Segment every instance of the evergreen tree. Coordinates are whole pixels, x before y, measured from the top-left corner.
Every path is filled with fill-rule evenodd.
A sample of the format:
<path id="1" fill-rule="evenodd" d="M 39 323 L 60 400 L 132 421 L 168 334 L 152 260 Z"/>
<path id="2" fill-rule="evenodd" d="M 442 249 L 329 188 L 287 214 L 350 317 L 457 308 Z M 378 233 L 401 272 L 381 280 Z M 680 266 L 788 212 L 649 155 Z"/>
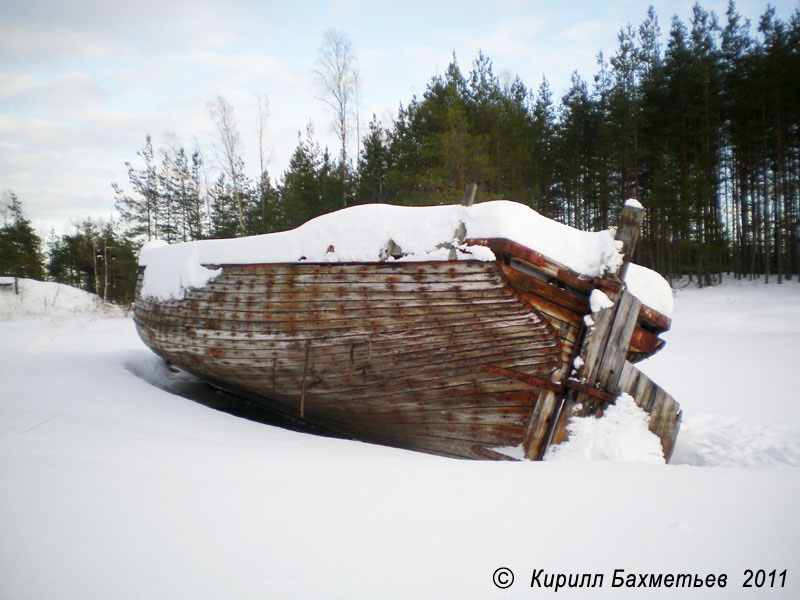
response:
<path id="1" fill-rule="evenodd" d="M 195 239 L 203 235 L 228 236 L 290 228 L 345 204 L 379 202 L 418 205 L 458 202 L 468 181 L 479 184 L 482 198 L 500 197 L 527 203 L 538 211 L 581 228 L 604 229 L 616 223 L 623 200 L 636 196 L 647 209 L 636 260 L 672 277 L 687 273 L 708 284 L 722 270 L 789 277 L 800 272 L 800 80 L 800 9 L 784 22 L 771 7 L 759 19 L 757 40 L 730 0 L 722 30 L 715 15 L 695 3 L 687 24 L 675 15 L 664 44 L 655 10 L 650 6 L 638 28 L 629 23 L 619 31 L 619 44 L 609 61 L 600 53 L 592 90 L 576 72 L 569 90 L 557 105 L 545 77 L 533 95 L 519 78 L 504 77 L 502 86 L 489 57 L 479 51 L 466 78 L 454 57 L 443 73 L 432 76 L 421 96 L 400 104 L 395 121 L 385 127 L 373 117 L 354 170 L 346 158 L 345 134 L 339 161 L 317 145 L 311 128 L 299 142 L 276 189 L 262 166 L 256 193 L 245 176 L 240 159 L 208 190 L 209 214 L 205 215 L 196 161 L 188 170 L 184 151 L 172 152 L 156 174 L 150 137 L 140 155 L 145 167 L 129 170 L 133 198 L 115 186 L 121 213 L 141 236 Z"/>
<path id="2" fill-rule="evenodd" d="M 194 151 L 190 160 L 183 146 L 163 152 L 162 171 L 159 175 L 161 184 L 162 204 L 164 215 L 161 220 L 164 225 L 161 236 L 169 242 L 194 240 L 202 237 L 203 205 L 199 176 L 203 164 L 198 151 Z"/>
<path id="3" fill-rule="evenodd" d="M 305 140 L 298 135 L 298 145 L 291 159 L 280 188 L 281 208 L 288 228 L 294 228 L 315 217 L 340 208 L 339 200 L 343 193 L 340 167 L 331 158 L 327 150 L 323 152 L 314 138 L 314 126 L 308 125 Z"/>
<path id="4" fill-rule="evenodd" d="M 285 219 L 283 214 L 278 190 L 273 186 L 268 172 L 264 170 L 261 177 L 261 183 L 257 188 L 258 197 L 253 202 L 249 203 L 245 216 L 246 228 L 252 234 L 262 234 L 281 230 L 285 228 L 284 223 Z"/>
<path id="5" fill-rule="evenodd" d="M 65 234 L 50 243 L 49 258 L 47 266 L 48 274 L 53 280 L 94 293 L 105 301 L 126 304 L 133 301 L 138 267 L 137 248 L 131 240 L 118 234 L 113 223 L 99 224 L 88 219 L 76 226 L 73 234 Z"/>
<path id="6" fill-rule="evenodd" d="M 30 221 L 23 215 L 22 204 L 14 193 L 9 191 L 3 201 L 3 224 L 0 230 L 0 274 L 42 280 L 44 276 L 44 271 L 41 239 L 35 232 Z"/>
<path id="7" fill-rule="evenodd" d="M 611 109 L 611 95 L 613 87 L 612 77 L 603 53 L 599 52 L 597 59 L 599 70 L 594 77 L 594 87 L 592 95 L 592 102 L 597 135 L 595 142 L 597 163 L 594 177 L 596 181 L 598 198 L 598 220 L 592 224 L 593 228 L 604 229 L 609 227 L 609 217 L 613 206 L 618 203 L 619 199 L 614 192 L 614 144 Z"/>
<path id="8" fill-rule="evenodd" d="M 543 77 L 538 89 L 533 112 L 533 136 L 531 152 L 533 160 L 532 171 L 533 188 L 539 201 L 532 207 L 553 219 L 559 212 L 558 204 L 555 194 L 556 119 L 551 90 L 547 79 Z"/>
<path id="9" fill-rule="evenodd" d="M 242 223 L 239 219 L 239 206 L 241 202 L 241 197 L 235 193 L 233 187 L 226 178 L 224 173 L 220 173 L 217 179 L 208 191 L 210 202 L 210 221 L 209 238 L 229 238 L 236 237 L 241 234 Z"/>
<path id="10" fill-rule="evenodd" d="M 374 115 L 369 125 L 369 132 L 363 140 L 361 156 L 359 157 L 358 180 L 355 200 L 355 204 L 378 203 L 386 202 L 385 190 L 390 166 L 390 151 L 388 145 L 388 133 Z"/>
<path id="11" fill-rule="evenodd" d="M 136 169 L 128 162 L 124 163 L 128 170 L 129 181 L 135 196 L 129 196 L 117 183 L 111 183 L 116 196 L 115 205 L 122 219 L 129 227 L 129 234 L 135 237 L 143 237 L 147 240 L 157 239 L 160 233 L 159 218 L 161 212 L 157 170 L 151 135 L 147 134 L 145 140 L 145 145 L 137 154 L 144 162 L 144 168 Z"/>

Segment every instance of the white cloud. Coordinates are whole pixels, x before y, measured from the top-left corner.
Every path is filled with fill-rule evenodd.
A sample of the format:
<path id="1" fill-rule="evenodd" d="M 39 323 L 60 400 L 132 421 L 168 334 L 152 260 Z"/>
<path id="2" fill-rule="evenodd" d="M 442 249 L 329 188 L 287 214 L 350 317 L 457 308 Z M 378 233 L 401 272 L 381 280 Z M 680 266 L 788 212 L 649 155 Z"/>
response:
<path id="1" fill-rule="evenodd" d="M 107 97 L 106 91 L 95 81 L 85 73 L 72 72 L 60 75 L 50 81 L 40 81 L 28 74 L 18 73 L 0 78 L 0 101 L 5 109 L 14 112 L 24 111 L 30 114 L 63 118 L 74 118 L 92 107 L 105 104 Z"/>
<path id="2" fill-rule="evenodd" d="M 0 67 L 7 70 L 40 69 L 46 66 L 68 64 L 72 61 L 94 60 L 110 54 L 113 46 L 112 41 L 93 32 L 68 29 L 58 24 L 23 24 L 0 22 Z"/>
<path id="3" fill-rule="evenodd" d="M 518 75 L 534 91 L 545 75 L 557 100 L 566 91 L 573 69 L 591 82 L 599 49 L 612 56 L 618 29 L 628 21 L 638 24 L 645 17 L 646 5 L 626 0 L 599 5 L 595 2 L 562 3 L 501 0 L 492 3 L 418 2 L 379 5 L 361 0 L 301 3 L 268 3 L 246 0 L 29 0 L 5 4 L 0 17 L 0 189 L 11 188 L 18 194 L 31 218 L 43 223 L 82 218 L 88 214 L 107 216 L 113 209 L 110 182 L 126 183 L 125 161 L 134 161 L 149 132 L 158 148 L 170 131 L 188 148 L 210 145 L 211 125 L 206 104 L 220 94 L 234 106 L 251 174 L 256 173 L 256 93 L 267 95 L 270 101 L 266 145 L 275 152 L 269 173 L 280 177 L 297 143 L 297 133 L 312 119 L 322 146 L 337 147 L 329 128 L 330 117 L 316 98 L 311 75 L 322 31 L 331 26 L 341 27 L 351 38 L 361 66 L 362 132 L 374 113 L 388 125 L 413 94 L 421 95 L 432 75 L 445 71 L 454 50 L 465 74 L 480 48 L 493 62 L 495 74 Z M 655 1 L 665 41 L 673 11 L 688 20 L 691 0 L 677 4 Z M 756 0 L 739 0 L 740 11 L 755 21 L 763 8 L 755 6 Z M 707 5 L 723 15 L 725 0 L 713 0 Z M 791 14 L 790 1 L 777 2 L 781 15 Z"/>

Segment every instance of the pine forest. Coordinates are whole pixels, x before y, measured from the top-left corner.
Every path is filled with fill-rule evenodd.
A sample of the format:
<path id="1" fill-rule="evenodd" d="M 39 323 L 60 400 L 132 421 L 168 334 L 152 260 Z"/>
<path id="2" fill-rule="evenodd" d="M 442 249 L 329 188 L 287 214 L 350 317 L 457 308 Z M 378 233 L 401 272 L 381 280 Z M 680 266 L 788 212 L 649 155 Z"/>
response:
<path id="1" fill-rule="evenodd" d="M 614 53 L 597 55 L 596 72 L 588 79 L 575 71 L 566 94 L 556 99 L 546 78 L 532 83 L 497 73 L 491 59 L 481 52 L 464 68 L 454 53 L 444 73 L 432 75 L 423 93 L 401 103 L 391 123 L 372 118 L 359 140 L 353 91 L 357 73 L 347 71 L 351 48 L 342 33 L 326 39 L 318 73 L 334 116 L 340 148 L 321 148 L 311 124 L 301 136 L 284 173 L 274 180 L 260 161 L 260 173 L 247 175 L 231 106 L 221 96 L 209 105 L 219 144 L 215 177 L 208 180 L 209 161 L 199 149 L 154 149 L 151 136 L 143 131 L 144 145 L 128 165 L 128 182 L 112 184 L 118 220 L 100 225 L 87 221 L 72 234 L 52 239 L 39 265 L 3 264 L 0 270 L 33 276 L 44 274 L 125 303 L 132 301 L 136 247 L 154 237 L 170 242 L 258 234 L 293 228 L 313 217 L 354 204 L 379 203 L 418 205 L 457 203 L 469 182 L 478 184 L 478 200 L 505 199 L 523 203 L 547 216 L 580 229 L 597 230 L 615 226 L 625 199 L 637 198 L 646 208 L 643 236 L 634 260 L 672 279 L 687 277 L 703 286 L 714 283 L 723 272 L 780 282 L 800 277 L 800 8 L 784 22 L 769 5 L 754 23 L 740 14 L 731 0 L 724 15 L 716 15 L 696 3 L 687 23 L 676 17 L 664 26 L 651 6 L 640 25 L 622 26 Z M 4 249 L 34 235 L 15 196 L 0 233 L 4 257 L 37 255 L 28 250 L 14 255 Z M 331 82 L 331 60 L 342 68 L 339 78 Z M 261 149 L 263 121 L 255 127 Z"/>

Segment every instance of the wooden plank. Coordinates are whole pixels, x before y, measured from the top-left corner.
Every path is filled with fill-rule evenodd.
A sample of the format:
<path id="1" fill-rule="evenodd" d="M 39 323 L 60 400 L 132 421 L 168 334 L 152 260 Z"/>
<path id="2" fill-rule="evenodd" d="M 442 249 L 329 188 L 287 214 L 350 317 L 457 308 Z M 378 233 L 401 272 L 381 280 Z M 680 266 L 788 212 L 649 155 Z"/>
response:
<path id="1" fill-rule="evenodd" d="M 645 330 L 640 327 L 636 326 L 633 331 L 631 336 L 629 352 L 631 351 L 640 353 L 645 356 L 652 355 L 662 346 L 664 342 L 655 335 Z"/>
<path id="2" fill-rule="evenodd" d="M 252 359 L 268 359 L 280 353 L 290 356 L 306 341 L 314 342 L 315 347 L 346 357 L 354 345 L 358 348 L 374 347 L 377 355 L 391 359 L 418 354 L 438 354 L 455 347 L 458 352 L 480 349 L 488 354 L 509 355 L 514 352 L 536 351 L 544 349 L 555 354 L 560 353 L 560 346 L 557 340 L 535 329 L 515 328 L 503 330 L 494 330 L 483 335 L 470 337 L 469 332 L 455 330 L 449 331 L 421 330 L 407 334 L 400 332 L 389 334 L 338 336 L 279 338 L 259 337 L 249 338 L 243 335 L 238 338 L 222 336 L 226 332 L 200 331 L 171 333 L 153 331 L 148 335 L 149 341 L 180 350 L 200 353 L 209 348 L 231 356 Z"/>
<path id="3" fill-rule="evenodd" d="M 529 460 L 541 460 L 545 454 L 549 441 L 550 433 L 553 428 L 553 422 L 557 417 L 559 401 L 559 394 L 551 390 L 541 390 L 536 405 L 531 414 L 522 443 L 525 458 Z"/>
<path id="4" fill-rule="evenodd" d="M 519 325 L 536 325 L 547 322 L 518 305 L 492 305 L 480 310 L 464 305 L 460 311 L 441 311 L 433 307 L 425 311 L 408 313 L 404 310 L 371 315 L 369 310 L 364 310 L 360 319 L 351 314 L 341 315 L 335 313 L 317 314 L 311 312 L 295 314 L 289 313 L 276 314 L 255 312 L 243 313 L 231 311 L 194 311 L 183 312 L 168 310 L 157 312 L 137 311 L 137 318 L 162 326 L 182 331 L 203 329 L 233 333 L 240 337 L 241 332 L 267 333 L 273 330 L 282 330 L 297 335 L 304 331 L 318 331 L 343 332 L 356 330 L 375 332 L 408 331 L 416 329 L 456 327 L 460 324 L 470 324 L 483 329 L 491 327 L 505 328 Z M 545 327 L 548 332 L 552 331 L 550 327 Z"/>
<path id="5" fill-rule="evenodd" d="M 505 309 L 520 304 L 516 298 L 498 292 L 494 295 L 488 295 L 478 298 L 467 298 L 463 296 L 436 296 L 428 298 L 416 298 L 412 300 L 377 300 L 361 299 L 357 304 L 351 301 L 340 300 L 336 297 L 316 298 L 302 302 L 294 301 L 270 301 L 260 300 L 256 303 L 249 302 L 244 305 L 223 301 L 213 302 L 206 299 L 194 300 L 182 305 L 170 305 L 140 301 L 135 308 L 137 314 L 172 312 L 181 315 L 202 314 L 206 311 L 215 311 L 240 313 L 250 319 L 265 319 L 282 318 L 284 313 L 296 313 L 300 319 L 308 313 L 319 314 L 321 318 L 327 318 L 330 313 L 357 318 L 359 314 L 365 313 L 372 316 L 390 316 L 398 311 L 422 312 L 426 314 L 432 310 L 447 312 L 480 311 Z"/>
<path id="6" fill-rule="evenodd" d="M 639 316 L 639 320 L 650 327 L 655 331 L 660 332 L 668 331 L 671 326 L 671 319 L 659 312 L 649 307 L 642 305 Z"/>
<path id="7" fill-rule="evenodd" d="M 644 214 L 644 209 L 640 206 L 626 204 L 623 208 L 618 227 L 616 232 L 615 239 L 623 242 L 623 263 L 616 274 L 619 281 L 624 281 L 630 263 L 634 254 L 639 237 Z"/>
<path id="8" fill-rule="evenodd" d="M 524 410 L 529 414 L 536 401 L 536 395 L 527 391 L 508 391 L 500 393 L 446 396 L 439 395 L 412 401 L 393 401 L 389 403 L 371 402 L 367 405 L 363 399 L 360 403 L 365 407 L 353 407 L 354 401 L 337 398 L 328 398 L 320 400 L 320 404 L 324 404 L 335 408 L 344 414 L 357 410 L 363 414 L 372 415 L 412 412 L 422 415 L 443 412 L 456 414 L 474 410 L 493 411 L 510 409 L 515 410 Z"/>
<path id="9" fill-rule="evenodd" d="M 415 273 L 423 276 L 432 273 L 471 273 L 477 270 L 493 270 L 493 263 L 485 261 L 469 260 L 457 261 L 399 261 L 377 262 L 330 262 L 318 263 L 306 262 L 231 264 L 227 263 L 209 264 L 203 265 L 209 268 L 221 268 L 226 272 L 234 272 L 249 273 L 256 277 L 260 277 L 271 274 L 291 274 L 298 275 L 319 273 L 331 275 L 342 274 L 350 275 L 357 274 L 372 275 L 378 273 L 394 274 L 403 273 Z"/>
<path id="10" fill-rule="evenodd" d="M 472 426 L 506 426 L 523 427 L 530 415 L 531 406 L 504 406 L 491 408 L 475 407 L 467 409 L 458 409 L 415 411 L 387 411 L 351 414 L 347 420 L 350 424 L 362 422 L 365 426 L 374 423 L 388 426 L 418 424 L 429 424 L 435 427 L 455 425 Z"/>
<path id="11" fill-rule="evenodd" d="M 441 292 L 473 292 L 497 289 L 502 282 L 485 278 L 471 281 L 418 282 L 414 281 L 408 282 L 374 281 L 375 282 L 345 281 L 328 283 L 320 282 L 309 283 L 302 285 L 296 282 L 284 282 L 268 284 L 254 284 L 238 289 L 224 281 L 209 284 L 203 290 L 209 293 L 221 292 L 230 294 L 232 299 L 243 303 L 254 296 L 278 297 L 297 294 L 314 293 L 325 295 L 335 295 L 343 293 L 354 295 L 371 295 L 392 293 L 403 294 L 415 294 L 420 293 L 437 294 Z"/>
<path id="12" fill-rule="evenodd" d="M 332 362 L 318 362 L 312 351 L 310 367 L 314 385 L 321 385 L 325 388 L 336 388 L 342 391 L 384 384 L 391 381 L 393 385 L 408 390 L 427 385 L 432 381 L 445 378 L 470 377 L 475 371 L 486 370 L 497 375 L 507 376 L 505 372 L 493 372 L 491 363 L 474 366 L 474 361 L 493 361 L 508 366 L 507 370 L 521 373 L 516 379 L 534 387 L 549 387 L 545 385 L 537 385 L 537 380 L 546 380 L 549 373 L 558 366 L 559 355 L 542 351 L 532 356 L 519 356 L 515 359 L 499 355 L 481 355 L 479 350 L 461 353 L 456 359 L 446 358 L 428 362 L 422 356 L 415 362 L 404 360 L 400 366 L 386 360 L 374 360 L 368 364 L 357 363 L 351 373 L 344 368 L 346 361 Z M 289 365 L 298 364 L 289 358 L 273 360 L 263 360 L 258 363 L 236 358 L 228 360 L 213 353 L 196 354 L 200 362 L 209 361 L 209 366 L 220 373 L 231 372 L 240 377 L 251 377 L 255 383 L 263 377 L 265 389 L 274 388 L 273 377 L 293 372 L 297 378 L 300 369 L 290 370 Z"/>
<path id="13" fill-rule="evenodd" d="M 525 430 L 524 426 L 498 425 L 487 425 L 479 426 L 467 424 L 401 423 L 393 424 L 376 423 L 374 426 L 370 423 L 368 428 L 359 428 L 359 432 L 364 431 L 363 436 L 367 439 L 378 440 L 396 438 L 420 438 L 425 437 L 452 440 L 459 440 L 473 444 L 477 443 L 495 446 L 516 445 L 522 440 Z M 342 422 L 333 422 L 333 426 L 352 431 L 352 426 L 348 423 Z M 317 414 L 316 419 L 328 423 L 327 419 L 321 419 Z"/>
<path id="14" fill-rule="evenodd" d="M 665 459 L 668 463 L 673 452 L 679 429 L 681 414 L 680 405 L 664 390 L 658 386 L 647 376 L 630 363 L 626 362 L 623 369 L 622 375 L 619 379 L 615 393 L 629 393 L 642 409 L 649 413 L 649 429 L 660 439 Z"/>
<path id="15" fill-rule="evenodd" d="M 508 265 L 500 265 L 504 273 L 516 290 L 532 294 L 543 302 L 547 303 L 553 310 L 566 309 L 558 311 L 569 315 L 568 319 L 573 320 L 587 313 L 589 307 L 587 297 L 582 294 L 572 293 L 559 287 L 552 283 L 547 283 L 525 274 Z"/>
<path id="16" fill-rule="evenodd" d="M 373 345 L 388 354 L 402 353 L 411 350 L 438 349 L 447 347 L 476 346 L 530 345 L 534 347 L 552 347 L 556 352 L 561 343 L 538 324 L 521 322 L 517 324 L 498 324 L 490 328 L 470 330 L 453 326 L 430 328 L 419 327 L 405 331 L 352 331 L 346 335 L 337 331 L 324 330 L 299 334 L 286 335 L 281 329 L 251 333 L 240 333 L 221 330 L 184 328 L 177 325 L 163 326 L 150 331 L 149 338 L 178 346 L 205 348 L 209 347 L 234 351 L 255 351 L 254 356 L 269 355 L 275 350 L 291 351 L 300 347 L 308 339 L 317 347 L 325 347 L 332 351 L 337 348 L 347 351 L 351 345 Z"/>
<path id="17" fill-rule="evenodd" d="M 604 390 L 614 390 L 621 374 L 638 314 L 642 303 L 625 289 L 619 298 L 614 308 L 615 313 L 611 322 L 611 327 L 603 349 L 603 354 L 600 360 L 596 378 L 591 383 Z"/>
<path id="18" fill-rule="evenodd" d="M 570 273 L 578 281 L 583 281 L 587 279 L 563 265 L 550 259 L 542 254 L 515 242 L 502 238 L 473 238 L 465 240 L 467 245 L 479 245 L 487 247 L 501 259 L 505 257 L 513 257 L 525 262 L 533 268 L 540 271 L 545 275 L 551 277 L 558 277 L 559 272 Z M 594 287 L 587 281 L 588 288 Z"/>
<path id="19" fill-rule="evenodd" d="M 481 377 L 472 372 L 469 377 L 465 375 L 460 377 L 438 378 L 416 387 L 399 386 L 392 382 L 369 387 L 356 387 L 348 390 L 345 397 L 342 390 L 327 390 L 316 386 L 307 392 L 313 395 L 316 402 L 328 397 L 332 402 L 346 397 L 348 401 L 372 404 L 403 402 L 407 399 L 414 398 L 433 403 L 437 400 L 437 396 L 443 394 L 454 397 L 481 394 L 506 394 L 512 392 L 531 392 L 531 386 L 522 382 L 486 375 Z M 271 397 L 271 393 L 265 393 L 264 381 L 252 377 L 243 378 L 233 375 L 228 378 L 229 385 Z M 286 393 L 282 395 L 299 399 L 300 377 L 286 378 Z M 202 376 L 202 363 L 193 369 L 185 368 L 191 372 L 197 372 Z M 207 375 L 214 378 L 213 372 Z"/>
<path id="20" fill-rule="evenodd" d="M 344 397 L 367 396 L 371 394 L 386 393 L 399 396 L 462 384 L 470 387 L 469 392 L 476 393 L 484 383 L 499 391 L 517 389 L 529 391 L 537 389 L 536 379 L 543 379 L 552 368 L 549 364 L 528 360 L 513 364 L 514 370 L 531 376 L 530 381 L 523 378 L 502 379 L 503 375 L 496 373 L 492 376 L 480 372 L 478 368 L 470 366 L 468 361 L 445 363 L 423 368 L 391 372 L 379 367 L 365 366 L 356 368 L 352 377 L 338 370 L 321 367 L 313 362 L 313 354 L 307 375 L 309 380 L 308 389 L 321 396 Z M 227 379 L 247 381 L 249 387 L 264 390 L 265 395 L 269 395 L 272 387 L 288 391 L 299 390 L 303 372 L 293 363 L 287 364 L 277 363 L 274 375 L 271 369 L 249 369 L 244 365 L 234 363 L 230 364 L 211 357 L 199 357 L 193 362 L 187 356 L 185 361 L 189 361 L 188 369 L 194 371 L 206 369 L 220 376 L 225 375 Z"/>
<path id="21" fill-rule="evenodd" d="M 472 449 L 476 444 L 468 440 L 441 439 L 433 437 L 416 436 L 412 434 L 392 437 L 387 436 L 382 438 L 379 443 L 384 445 L 413 450 L 441 456 L 459 458 L 484 459 L 487 457 L 482 453 L 477 453 Z M 497 444 L 497 446 L 514 446 L 519 444 L 513 439 L 503 444 Z M 493 447 L 496 444 L 488 444 Z"/>

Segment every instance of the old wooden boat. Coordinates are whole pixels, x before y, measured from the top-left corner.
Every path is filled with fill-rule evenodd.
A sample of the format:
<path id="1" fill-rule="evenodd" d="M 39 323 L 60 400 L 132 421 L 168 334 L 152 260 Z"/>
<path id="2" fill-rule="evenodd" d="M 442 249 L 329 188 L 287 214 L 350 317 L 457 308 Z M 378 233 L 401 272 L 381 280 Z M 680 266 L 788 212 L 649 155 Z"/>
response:
<path id="1" fill-rule="evenodd" d="M 508 238 L 473 237 L 463 224 L 438 250 L 449 253 L 444 260 L 421 260 L 406 255 L 398 242 L 388 239 L 378 260 L 300 260 L 269 262 L 226 261 L 224 252 L 212 263 L 193 250 L 187 251 L 212 277 L 165 299 L 143 290 L 148 272 L 160 265 L 154 252 L 140 269 L 135 306 L 135 325 L 144 343 L 170 363 L 225 389 L 253 398 L 283 412 L 356 439 L 447 456 L 492 459 L 541 459 L 549 445 L 565 440 L 570 417 L 598 414 L 621 393 L 629 393 L 650 415 L 650 429 L 660 438 L 666 459 L 670 457 L 680 422 L 680 405 L 633 365 L 661 348 L 660 334 L 670 327 L 670 318 L 641 302 L 625 285 L 626 258 L 616 271 L 592 277 L 572 269 L 533 248 Z M 627 205 L 615 237 L 625 245 L 627 259 L 636 243 L 642 210 Z M 601 293 L 607 303 L 592 313 L 592 295 Z"/>

